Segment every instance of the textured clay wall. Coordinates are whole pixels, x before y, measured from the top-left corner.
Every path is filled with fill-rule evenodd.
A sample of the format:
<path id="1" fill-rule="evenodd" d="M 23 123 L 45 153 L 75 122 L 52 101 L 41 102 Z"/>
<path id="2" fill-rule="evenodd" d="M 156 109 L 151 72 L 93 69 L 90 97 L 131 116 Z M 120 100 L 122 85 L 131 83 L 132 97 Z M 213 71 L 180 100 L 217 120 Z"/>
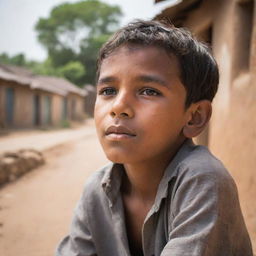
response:
<path id="1" fill-rule="evenodd" d="M 15 89 L 15 114 L 14 123 L 15 127 L 31 127 L 33 124 L 33 93 L 28 88 L 24 88 L 20 86 L 16 86 Z"/>
<path id="2" fill-rule="evenodd" d="M 4 94 L 5 90 L 4 81 L 0 80 L 0 129 L 3 128 L 4 128 L 4 117 L 5 119 L 4 106 L 5 103 L 4 98 Z"/>
<path id="3" fill-rule="evenodd" d="M 76 115 L 77 120 L 81 120 L 85 117 L 84 106 L 84 97 L 78 96 L 77 99 Z"/>
<path id="4" fill-rule="evenodd" d="M 252 73 L 253 67 L 249 65 L 254 62 L 253 53 L 256 46 L 256 38 L 253 31 L 250 32 L 250 24 L 239 27 L 238 23 L 242 21 L 239 20 L 247 21 L 242 15 L 246 14 L 246 9 L 239 9 L 245 6 L 238 5 L 236 1 L 225 0 L 222 4 L 214 20 L 213 48 L 215 56 L 219 64 L 221 77 L 219 91 L 214 101 L 214 110 L 211 123 L 209 146 L 213 153 L 222 160 L 237 183 L 242 209 L 253 243 L 254 251 L 256 251 L 256 216 L 255 212 L 256 206 L 256 202 L 255 198 L 256 192 L 256 174 L 255 172 L 256 160 L 256 78 Z M 247 40 L 249 34 L 253 35 L 251 40 Z M 252 40 L 252 45 L 248 45 Z"/>
<path id="5" fill-rule="evenodd" d="M 84 114 L 84 97 L 74 94 L 69 94 L 68 97 L 68 118 L 71 120 L 81 120 L 85 117 Z"/>
<path id="6" fill-rule="evenodd" d="M 222 116 L 219 109 L 215 111 L 211 129 L 211 133 L 210 148 L 225 164 L 237 183 L 240 197 L 240 200 L 244 216 L 252 238 L 254 242 L 254 251 L 256 251 L 256 216 L 255 212 L 256 206 L 256 202 L 255 198 L 256 192 L 256 176 L 255 172 L 256 160 L 256 98 L 256 93 L 255 84 L 243 81 L 238 84 L 241 88 L 232 88 L 230 100 L 230 106 L 226 112 L 226 116 Z"/>
<path id="7" fill-rule="evenodd" d="M 208 144 L 209 148 L 217 157 L 221 159 L 235 180 L 238 187 L 241 205 L 247 226 L 249 230 L 255 253 L 256 251 L 256 202 L 255 198 L 256 194 L 256 174 L 255 170 L 256 162 L 256 17 L 254 7 L 255 1 L 251 0 L 227 0 L 221 1 L 205 0 L 198 8 L 191 11 L 184 22 L 184 26 L 189 28 L 197 35 L 206 34 L 209 38 L 209 33 L 204 32 L 211 31 L 210 39 L 212 44 L 214 55 L 219 65 L 220 71 L 220 81 L 219 90 L 213 103 L 213 114 L 209 128 L 206 133 L 199 137 L 197 141 L 201 144 Z"/>
<path id="8" fill-rule="evenodd" d="M 62 120 L 63 106 L 63 97 L 59 95 L 53 95 L 52 100 L 52 124 L 56 126 L 60 124 Z"/>
<path id="9" fill-rule="evenodd" d="M 14 107 L 13 122 L 12 127 L 18 128 L 22 128 L 29 127 L 32 125 L 33 121 L 32 116 L 33 118 L 32 99 L 32 92 L 25 86 L 27 85 L 22 86 L 11 82 L 1 80 L 0 83 L 0 127 L 3 128 L 7 127 L 6 120 L 6 89 L 9 88 L 13 88 L 14 90 Z"/>

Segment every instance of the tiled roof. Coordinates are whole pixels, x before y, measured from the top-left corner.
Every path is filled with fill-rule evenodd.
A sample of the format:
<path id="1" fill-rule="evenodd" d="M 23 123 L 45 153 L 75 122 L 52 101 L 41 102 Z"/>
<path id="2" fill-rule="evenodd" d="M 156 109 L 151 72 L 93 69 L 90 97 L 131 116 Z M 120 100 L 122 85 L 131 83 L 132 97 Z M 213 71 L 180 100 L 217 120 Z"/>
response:
<path id="1" fill-rule="evenodd" d="M 33 72 L 25 68 L 17 66 L 10 65 L 6 65 L 0 64 L 0 68 L 1 67 L 8 71 L 9 72 L 13 73 L 17 75 L 25 77 L 29 77 L 34 76 Z"/>
<path id="2" fill-rule="evenodd" d="M 0 78 L 8 81 L 12 81 L 22 84 L 20 85 L 25 85 L 29 86 L 30 84 L 30 79 L 28 78 L 26 78 L 22 76 L 17 75 L 9 71 L 9 68 L 8 70 L 7 66 L 0 64 Z"/>
<path id="3" fill-rule="evenodd" d="M 45 79 L 44 78 L 43 76 L 37 76 L 31 80 L 30 88 L 33 89 L 38 89 L 46 91 L 53 93 L 60 94 L 58 95 L 66 96 L 68 93 L 68 91 L 63 88 L 56 87 L 56 86 Z"/>
<path id="4" fill-rule="evenodd" d="M 201 0 L 182 0 L 172 5 L 170 3 L 170 7 L 165 9 L 154 18 L 159 19 L 160 19 L 164 17 L 167 17 L 171 19 L 172 23 L 174 23 L 175 26 L 180 25 L 180 20 L 183 20 L 187 12 L 194 8 L 203 1 Z M 155 3 L 161 2 L 166 0 L 155 0 Z"/>
<path id="5" fill-rule="evenodd" d="M 85 85 L 84 86 L 84 90 L 85 90 L 90 93 L 92 92 L 96 92 L 96 90 L 95 86 L 91 85 L 92 84 L 87 84 Z"/>
<path id="6" fill-rule="evenodd" d="M 15 82 L 19 84 L 28 86 L 32 89 L 38 89 L 52 93 L 55 93 L 64 96 L 70 93 L 73 93 L 81 96 L 85 96 L 87 94 L 86 90 L 79 88 L 67 80 L 63 78 L 56 77 L 44 76 L 34 75 L 30 70 L 20 67 L 0 64 L 0 79 L 11 81 Z"/>
<path id="7" fill-rule="evenodd" d="M 86 95 L 86 91 L 83 89 L 77 87 L 67 80 L 63 78 L 58 77 L 42 76 L 37 76 L 38 79 L 44 84 L 49 84 L 56 88 L 61 89 L 59 90 L 64 90 L 68 92 L 78 94 L 82 96 L 84 96 Z"/>

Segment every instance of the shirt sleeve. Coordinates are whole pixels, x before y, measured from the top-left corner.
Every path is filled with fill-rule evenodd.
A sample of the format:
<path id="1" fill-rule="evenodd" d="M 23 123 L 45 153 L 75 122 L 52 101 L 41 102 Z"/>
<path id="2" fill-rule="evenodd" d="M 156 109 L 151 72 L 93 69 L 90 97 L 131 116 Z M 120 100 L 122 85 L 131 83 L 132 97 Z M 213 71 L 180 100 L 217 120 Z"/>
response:
<path id="1" fill-rule="evenodd" d="M 177 182 L 177 186 L 171 203 L 170 212 L 169 239 L 160 256 L 231 256 L 235 255 L 240 256 L 252 256 L 250 241 L 243 219 L 240 208 L 236 187 L 231 177 L 226 173 L 216 173 L 195 171 L 190 175 L 185 174 Z"/>
<path id="2" fill-rule="evenodd" d="M 71 226 L 70 234 L 63 239 L 60 243 L 56 251 L 56 256 L 97 256 L 96 252 L 92 238 L 88 221 L 88 217 L 85 210 L 84 205 L 84 200 L 83 196 L 78 203 L 77 207 L 76 207 L 74 216 L 72 221 Z"/>

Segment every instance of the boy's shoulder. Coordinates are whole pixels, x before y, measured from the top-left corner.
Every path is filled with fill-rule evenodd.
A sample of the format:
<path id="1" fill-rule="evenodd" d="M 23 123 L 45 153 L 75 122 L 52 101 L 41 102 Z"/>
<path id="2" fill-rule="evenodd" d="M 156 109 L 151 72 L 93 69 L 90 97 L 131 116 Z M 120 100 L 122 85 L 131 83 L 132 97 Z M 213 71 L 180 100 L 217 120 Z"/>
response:
<path id="1" fill-rule="evenodd" d="M 91 174 L 87 179 L 85 183 L 84 187 L 87 193 L 93 192 L 93 191 L 98 189 L 103 186 L 104 182 L 106 182 L 108 181 L 111 175 L 111 171 L 113 167 L 114 164 L 113 163 L 109 163 L 104 166 L 98 169 Z"/>
<path id="2" fill-rule="evenodd" d="M 113 163 L 109 163 L 94 172 L 87 178 L 87 179 L 84 185 L 82 196 L 81 200 L 84 202 L 88 202 L 94 204 L 96 200 L 101 200 L 108 192 L 109 187 L 110 189 L 110 183 L 112 180 L 113 172 L 115 168 Z"/>
<path id="3" fill-rule="evenodd" d="M 177 160 L 175 171 L 175 175 L 178 180 L 192 180 L 199 181 L 201 180 L 207 183 L 214 183 L 214 186 L 224 186 L 228 184 L 234 189 L 235 184 L 233 179 L 222 162 L 215 156 L 213 155 L 207 147 L 191 143 L 186 145 L 183 149 L 181 149 L 180 155 Z"/>
<path id="4" fill-rule="evenodd" d="M 195 170 L 202 171 L 210 175 L 222 174 L 223 175 L 228 175 L 228 173 L 225 167 L 221 161 L 215 156 L 214 156 L 206 146 L 191 144 L 187 147 L 185 154 L 184 152 L 184 157 L 181 157 L 181 159 L 179 163 L 179 165 L 186 169 L 194 170 L 195 173 L 197 171 Z"/>

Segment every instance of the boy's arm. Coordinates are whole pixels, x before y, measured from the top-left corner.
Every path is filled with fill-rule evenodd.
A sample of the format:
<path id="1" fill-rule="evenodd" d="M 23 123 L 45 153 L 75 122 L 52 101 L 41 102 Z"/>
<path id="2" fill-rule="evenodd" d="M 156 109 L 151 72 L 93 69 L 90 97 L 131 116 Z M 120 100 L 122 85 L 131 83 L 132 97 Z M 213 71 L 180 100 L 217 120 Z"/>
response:
<path id="1" fill-rule="evenodd" d="M 252 256 L 250 240 L 246 229 L 244 223 L 239 204 L 236 187 L 232 179 L 224 171 L 219 178 L 219 172 L 215 175 L 211 173 L 195 171 L 192 176 L 182 178 L 176 191 L 171 204 L 169 235 L 169 241 L 162 252 L 161 256 L 229 256 L 237 255 L 242 256 Z"/>
<path id="2" fill-rule="evenodd" d="M 83 197 L 82 197 L 79 202 L 76 208 L 74 216 L 72 221 L 70 234 L 62 240 L 58 247 L 56 252 L 56 256 L 97 256 L 95 248 L 93 243 L 85 210 L 83 206 Z"/>

